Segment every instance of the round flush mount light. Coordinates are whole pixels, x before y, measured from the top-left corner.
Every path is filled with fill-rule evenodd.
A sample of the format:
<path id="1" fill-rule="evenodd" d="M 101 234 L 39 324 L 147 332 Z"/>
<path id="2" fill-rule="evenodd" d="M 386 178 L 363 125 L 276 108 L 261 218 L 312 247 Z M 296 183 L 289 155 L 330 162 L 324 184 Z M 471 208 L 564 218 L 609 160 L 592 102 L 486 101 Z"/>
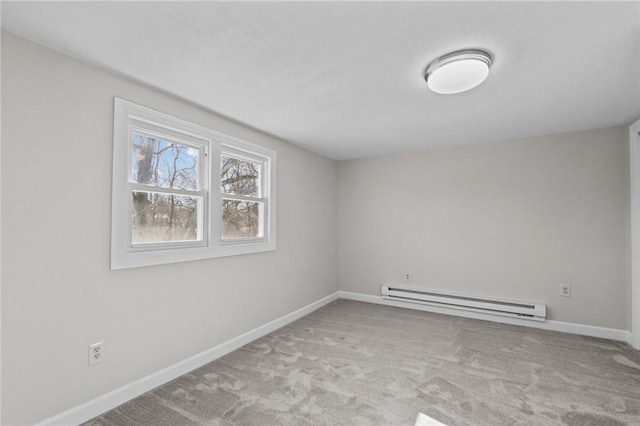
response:
<path id="1" fill-rule="evenodd" d="M 425 79 L 429 88 L 436 93 L 445 94 L 453 94 L 463 92 L 471 89 L 482 83 L 487 77 L 493 61 L 493 56 L 490 52 L 480 49 L 464 49 L 441 56 L 430 63 L 427 67 L 425 74 Z"/>

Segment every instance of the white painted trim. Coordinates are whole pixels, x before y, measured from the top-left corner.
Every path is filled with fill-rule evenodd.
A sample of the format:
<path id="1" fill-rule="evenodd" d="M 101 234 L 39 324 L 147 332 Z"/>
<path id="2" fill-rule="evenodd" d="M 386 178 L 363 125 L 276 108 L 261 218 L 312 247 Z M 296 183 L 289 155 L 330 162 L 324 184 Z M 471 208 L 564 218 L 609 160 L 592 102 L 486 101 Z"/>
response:
<path id="1" fill-rule="evenodd" d="M 380 296 L 344 291 L 339 291 L 234 338 L 193 356 L 73 408 L 41 421 L 37 426 L 70 425 L 81 424 L 142 394 L 221 357 L 306 315 L 340 298 L 364 302 L 450 315 L 542 329 L 610 339 L 627 342 L 631 341 L 630 331 L 556 321 L 537 322 L 505 317 L 498 317 L 486 314 L 462 311 L 433 306 L 384 299 Z"/>
<path id="2" fill-rule="evenodd" d="M 424 311 L 429 312 L 482 320 L 548 330 L 609 339 L 630 343 L 631 335 L 630 331 L 587 325 L 550 320 L 544 322 L 532 321 L 506 317 L 496 316 L 488 314 L 476 312 L 463 311 L 455 309 L 385 299 L 381 296 L 343 291 L 339 291 L 339 298 L 383 305 Z"/>
<path id="3" fill-rule="evenodd" d="M 632 331 L 629 343 L 637 349 L 640 349 L 640 138 L 639 134 L 640 130 L 640 119 L 629 127 L 630 176 L 630 211 L 631 233 L 631 281 L 632 279 L 631 304 L 632 320 L 631 327 Z"/>
<path id="4" fill-rule="evenodd" d="M 38 426 L 51 425 L 76 425 L 87 421 L 134 398 L 231 352 L 257 339 L 281 328 L 336 300 L 338 296 L 338 291 L 308 305 L 207 350 L 193 356 L 103 395 L 52 417 L 46 419 L 37 424 Z"/>

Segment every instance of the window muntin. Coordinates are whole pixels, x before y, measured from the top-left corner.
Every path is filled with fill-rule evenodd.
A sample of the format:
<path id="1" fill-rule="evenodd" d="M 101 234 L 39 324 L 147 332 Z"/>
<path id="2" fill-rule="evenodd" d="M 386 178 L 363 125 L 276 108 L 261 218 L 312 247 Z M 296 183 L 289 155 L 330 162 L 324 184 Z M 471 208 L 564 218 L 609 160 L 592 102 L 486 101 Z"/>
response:
<path id="1" fill-rule="evenodd" d="M 114 127 L 111 268 L 117 269 L 276 250 L 275 220 L 275 151 L 248 142 L 115 97 L 114 104 Z M 230 160 L 227 169 L 222 167 L 224 162 Z"/>

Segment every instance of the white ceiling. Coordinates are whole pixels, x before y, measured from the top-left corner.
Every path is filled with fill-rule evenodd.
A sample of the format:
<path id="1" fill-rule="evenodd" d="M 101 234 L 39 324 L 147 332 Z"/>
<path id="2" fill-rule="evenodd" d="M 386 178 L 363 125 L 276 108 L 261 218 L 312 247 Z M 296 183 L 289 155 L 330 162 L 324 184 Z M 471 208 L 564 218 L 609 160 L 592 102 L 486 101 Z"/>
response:
<path id="1" fill-rule="evenodd" d="M 532 136 L 627 124 L 640 117 L 640 2 L 175 2 L 2 2 L 2 28 L 86 61 L 134 78 L 261 130 L 334 159 L 350 159 L 441 147 L 521 138 Z M 438 95 L 429 91 L 422 75 L 428 62 L 449 51 L 472 47 L 487 48 L 496 56 L 490 77 L 480 87 L 458 95 Z"/>

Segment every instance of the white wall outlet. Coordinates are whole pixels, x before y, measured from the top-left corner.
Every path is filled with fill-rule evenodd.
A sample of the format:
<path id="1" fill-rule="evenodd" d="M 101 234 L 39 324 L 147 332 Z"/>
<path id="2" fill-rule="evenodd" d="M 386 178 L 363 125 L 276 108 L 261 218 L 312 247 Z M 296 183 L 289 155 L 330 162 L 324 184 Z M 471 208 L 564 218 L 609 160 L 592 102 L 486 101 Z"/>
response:
<path id="1" fill-rule="evenodd" d="M 89 345 L 89 349 L 88 358 L 90 366 L 99 363 L 103 361 L 104 357 L 104 342 L 100 342 Z"/>
<path id="2" fill-rule="evenodd" d="M 406 282 L 410 282 L 411 280 L 411 274 L 408 272 L 407 271 L 404 275 L 404 281 Z"/>
<path id="3" fill-rule="evenodd" d="M 571 297 L 571 286 L 566 284 L 562 284 L 561 287 L 561 296 L 566 297 Z"/>

